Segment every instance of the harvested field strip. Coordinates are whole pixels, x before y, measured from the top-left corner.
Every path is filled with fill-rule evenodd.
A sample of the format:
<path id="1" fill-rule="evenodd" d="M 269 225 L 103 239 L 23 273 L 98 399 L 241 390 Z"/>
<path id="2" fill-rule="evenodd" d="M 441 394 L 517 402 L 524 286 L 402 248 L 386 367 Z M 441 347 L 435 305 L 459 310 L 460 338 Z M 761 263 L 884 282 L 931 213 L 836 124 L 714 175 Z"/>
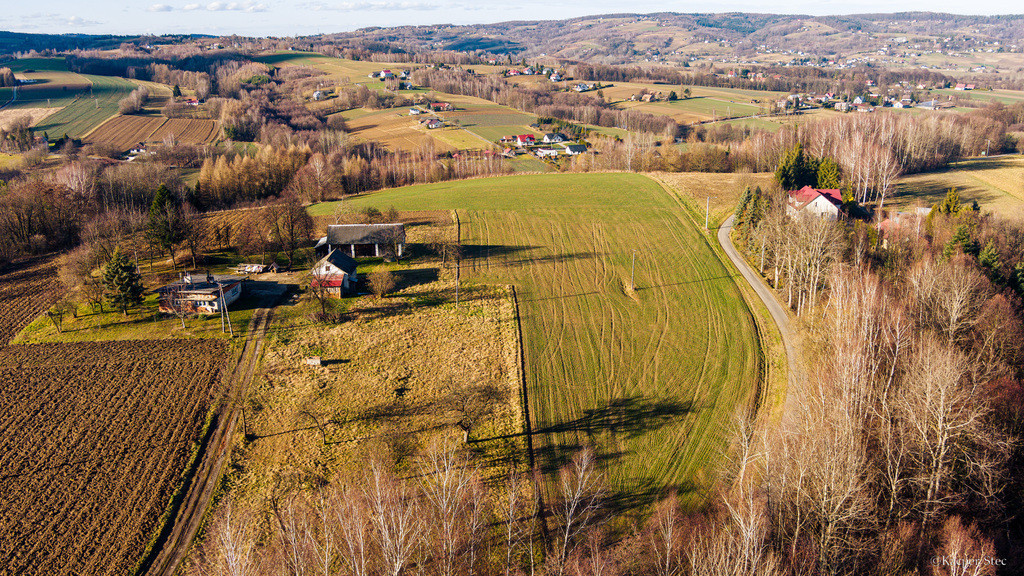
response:
<path id="1" fill-rule="evenodd" d="M 0 479 L 4 493 L 4 506 L 0 511 L 0 574 L 128 574 L 157 528 L 156 524 L 176 487 L 214 399 L 220 395 L 220 377 L 226 358 L 225 342 L 171 340 L 15 346 L 0 349 Z"/>
<path id="2" fill-rule="evenodd" d="M 595 446 L 624 507 L 642 506 L 668 487 L 677 487 L 696 501 L 702 497 L 696 488 L 709 482 L 727 444 L 735 411 L 754 400 L 761 372 L 761 354 L 754 320 L 727 268 L 665 190 L 646 177 L 628 174 L 578 174 L 505 177 L 394 189 L 348 201 L 354 206 L 393 204 L 400 209 L 459 209 L 464 249 L 464 275 L 487 283 L 515 283 L 521 311 L 529 392 L 538 464 L 551 473 L 584 444 Z M 636 250 L 636 291 L 630 288 L 631 258 Z"/>
<path id="3" fill-rule="evenodd" d="M 213 141 L 216 137 L 217 124 L 214 120 L 194 119 L 167 119 L 161 116 L 151 116 L 119 115 L 105 122 L 89 134 L 85 141 L 93 143 L 102 143 L 114 146 L 121 150 L 127 150 L 141 142 L 161 142 L 168 136 L 179 142 L 193 144 L 203 144 Z"/>
<path id="4" fill-rule="evenodd" d="M 217 123 L 213 120 L 176 118 L 167 120 L 150 136 L 149 141 L 160 141 L 169 136 L 182 143 L 195 144 L 203 144 L 211 142 L 216 138 Z"/>
<path id="5" fill-rule="evenodd" d="M 167 121 L 164 117 L 138 116 L 128 116 L 120 115 L 105 122 L 86 137 L 87 143 L 100 143 L 113 146 L 122 151 L 130 149 L 141 142 L 149 140 L 153 133 Z"/>

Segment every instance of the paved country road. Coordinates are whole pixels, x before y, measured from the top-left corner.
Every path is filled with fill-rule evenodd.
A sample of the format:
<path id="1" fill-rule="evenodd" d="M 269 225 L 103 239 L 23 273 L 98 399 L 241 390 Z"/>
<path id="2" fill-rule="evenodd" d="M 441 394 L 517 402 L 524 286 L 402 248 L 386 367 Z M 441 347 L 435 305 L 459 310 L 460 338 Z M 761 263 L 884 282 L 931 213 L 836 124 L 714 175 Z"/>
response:
<path id="1" fill-rule="evenodd" d="M 778 328 L 785 348 L 788 367 L 788 387 L 783 414 L 793 414 L 791 403 L 795 401 L 795 396 L 794 392 L 798 377 L 799 366 L 794 343 L 794 336 L 790 321 L 789 313 L 777 299 L 772 289 L 766 284 L 761 276 L 755 271 L 751 267 L 734 246 L 730 236 L 735 216 L 729 216 L 719 229 L 717 235 L 719 243 L 729 258 L 766 306 Z"/>

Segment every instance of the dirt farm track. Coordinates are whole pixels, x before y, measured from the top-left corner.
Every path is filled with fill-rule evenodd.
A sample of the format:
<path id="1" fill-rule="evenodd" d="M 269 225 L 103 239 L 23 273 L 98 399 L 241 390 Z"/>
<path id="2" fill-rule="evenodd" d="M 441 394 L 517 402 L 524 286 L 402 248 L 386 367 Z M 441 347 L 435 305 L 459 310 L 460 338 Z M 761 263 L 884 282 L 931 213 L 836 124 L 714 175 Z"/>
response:
<path id="1" fill-rule="evenodd" d="M 166 522 L 169 503 L 180 500 L 181 480 L 199 465 L 199 448 L 217 420 L 209 416 L 223 395 L 223 374 L 227 365 L 227 342 L 217 340 L 139 340 L 96 343 L 5 345 L 19 330 L 58 299 L 61 293 L 53 260 L 44 258 L 11 265 L 0 272 L 0 493 L 0 576 L 69 574 L 110 575 L 132 574 Z"/>

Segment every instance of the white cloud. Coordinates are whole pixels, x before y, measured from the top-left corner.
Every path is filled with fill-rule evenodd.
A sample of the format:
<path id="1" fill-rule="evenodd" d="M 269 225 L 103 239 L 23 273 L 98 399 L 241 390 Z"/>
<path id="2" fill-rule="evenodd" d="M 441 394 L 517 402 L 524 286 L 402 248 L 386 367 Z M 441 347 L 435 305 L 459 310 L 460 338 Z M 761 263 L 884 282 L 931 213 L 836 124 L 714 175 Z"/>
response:
<path id="1" fill-rule="evenodd" d="M 72 16 L 64 18 L 62 17 L 58 18 L 58 22 L 62 22 L 69 26 L 76 27 L 83 27 L 96 25 L 101 23 L 99 22 L 85 19 L 79 16 Z"/>
<path id="2" fill-rule="evenodd" d="M 209 11 L 230 11 L 259 12 L 264 12 L 268 10 L 267 4 L 249 1 L 245 2 L 226 2 L 216 1 L 208 4 L 205 8 Z"/>
<path id="3" fill-rule="evenodd" d="M 172 6 L 165 4 L 152 4 L 147 10 L 150 12 L 169 12 L 175 10 Z"/>
<path id="4" fill-rule="evenodd" d="M 184 6 L 182 10 L 188 11 L 192 11 L 197 10 L 202 8 L 201 4 L 195 3 L 191 3 Z"/>
<path id="5" fill-rule="evenodd" d="M 373 11 L 401 11 L 424 10 L 434 10 L 440 8 L 440 6 L 421 2 L 399 1 L 385 0 L 387 1 L 362 1 L 356 2 L 348 1 L 335 4 L 312 3 L 307 5 L 311 9 L 317 11 L 331 11 L 350 12 Z"/>

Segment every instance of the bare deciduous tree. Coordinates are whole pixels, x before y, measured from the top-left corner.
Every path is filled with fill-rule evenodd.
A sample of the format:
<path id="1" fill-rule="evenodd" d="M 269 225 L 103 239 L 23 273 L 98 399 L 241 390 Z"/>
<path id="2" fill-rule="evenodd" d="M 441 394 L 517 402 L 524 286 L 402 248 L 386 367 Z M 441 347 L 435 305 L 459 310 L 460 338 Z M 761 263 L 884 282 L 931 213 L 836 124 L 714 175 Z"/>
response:
<path id="1" fill-rule="evenodd" d="M 382 573 L 388 576 L 398 576 L 406 566 L 422 536 L 423 524 L 422 511 L 411 490 L 403 483 L 398 481 L 378 462 L 374 461 L 370 465 L 364 488 L 365 497 L 369 508 L 371 522 L 374 528 L 373 534 L 376 551 L 382 563 Z"/>
<path id="2" fill-rule="evenodd" d="M 579 544 L 579 538 L 591 525 L 600 511 L 605 491 L 604 478 L 597 466 L 596 458 L 592 449 L 586 448 L 574 455 L 570 463 L 560 470 L 558 482 L 559 501 L 554 509 L 559 522 L 559 534 L 555 546 L 558 575 L 564 572 L 566 560 Z"/>

